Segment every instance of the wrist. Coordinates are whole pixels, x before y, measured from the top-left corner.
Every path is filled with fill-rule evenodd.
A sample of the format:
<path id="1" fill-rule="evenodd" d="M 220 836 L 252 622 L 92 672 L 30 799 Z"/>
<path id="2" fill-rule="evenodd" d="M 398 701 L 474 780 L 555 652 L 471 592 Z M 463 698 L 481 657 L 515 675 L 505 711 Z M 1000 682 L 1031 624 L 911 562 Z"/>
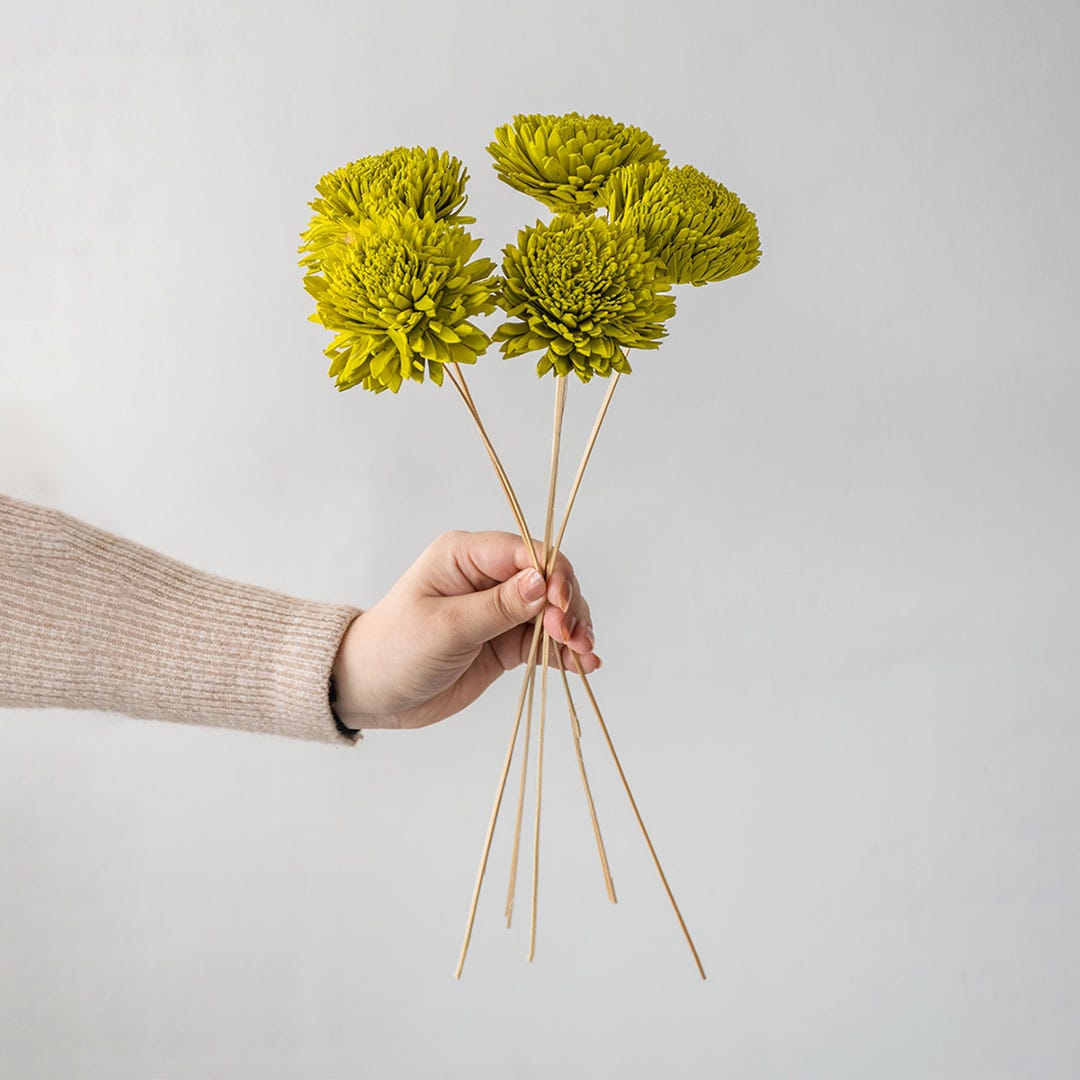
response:
<path id="1" fill-rule="evenodd" d="M 360 726 L 348 706 L 351 700 L 349 656 L 354 652 L 356 635 L 355 629 L 362 615 L 353 620 L 346 629 L 333 662 L 329 680 L 329 700 L 331 712 L 338 726 L 349 732 L 357 732 Z"/>

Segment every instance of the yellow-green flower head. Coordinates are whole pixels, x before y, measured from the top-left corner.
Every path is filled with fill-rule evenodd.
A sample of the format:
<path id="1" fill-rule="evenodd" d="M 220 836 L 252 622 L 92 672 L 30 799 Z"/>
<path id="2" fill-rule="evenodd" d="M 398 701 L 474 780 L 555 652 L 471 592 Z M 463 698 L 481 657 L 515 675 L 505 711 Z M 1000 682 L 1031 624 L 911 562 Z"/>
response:
<path id="1" fill-rule="evenodd" d="M 632 163 L 666 161 L 665 152 L 641 129 L 620 124 L 605 116 L 571 113 L 560 116 L 517 115 L 511 123 L 495 130 L 495 141 L 486 148 L 495 159 L 495 168 L 500 178 L 512 187 L 536 198 L 554 212 L 591 212 L 595 209 L 599 190 L 613 169 Z"/>
<path id="2" fill-rule="evenodd" d="M 324 175 L 315 187 L 320 196 L 308 204 L 316 212 L 303 235 L 304 244 L 297 251 L 307 253 L 300 263 L 316 272 L 326 252 L 351 239 L 356 222 L 382 215 L 394 208 L 408 209 L 456 224 L 468 224 L 476 220 L 460 213 L 467 200 L 464 190 L 468 175 L 460 161 L 434 148 L 425 149 L 400 147 L 360 159 Z"/>
<path id="3" fill-rule="evenodd" d="M 536 369 L 540 376 L 551 370 L 560 376 L 574 372 L 585 383 L 595 374 L 606 377 L 614 371 L 631 371 L 622 350 L 657 348 L 666 332 L 663 324 L 676 310 L 667 284 L 657 276 L 659 265 L 646 249 L 641 235 L 599 218 L 570 214 L 519 231 L 517 246 L 505 247 L 499 305 L 512 317 L 492 335 L 508 358 L 540 349 L 546 350 Z"/>
<path id="4" fill-rule="evenodd" d="M 675 285 L 688 283 L 698 286 L 746 272 L 758 264 L 761 254 L 756 218 L 733 192 L 690 165 L 672 169 L 662 164 L 635 164 L 613 172 L 601 194 L 600 204 L 607 209 L 608 217 L 642 234 L 647 248 L 661 261 L 663 278 Z"/>
<path id="5" fill-rule="evenodd" d="M 487 335 L 467 320 L 496 310 L 493 295 L 495 264 L 489 259 L 470 260 L 481 241 L 472 239 L 463 227 L 400 209 L 356 223 L 353 242 L 341 245 L 322 265 L 322 273 L 306 275 L 304 285 L 316 300 L 317 310 L 310 318 L 337 333 L 325 352 L 332 360 L 327 374 L 334 377 L 339 391 L 358 385 L 378 393 L 388 388 L 396 393 L 405 380 L 424 382 L 425 370 L 432 381 L 441 386 L 444 363 L 472 363 L 491 343 Z"/>

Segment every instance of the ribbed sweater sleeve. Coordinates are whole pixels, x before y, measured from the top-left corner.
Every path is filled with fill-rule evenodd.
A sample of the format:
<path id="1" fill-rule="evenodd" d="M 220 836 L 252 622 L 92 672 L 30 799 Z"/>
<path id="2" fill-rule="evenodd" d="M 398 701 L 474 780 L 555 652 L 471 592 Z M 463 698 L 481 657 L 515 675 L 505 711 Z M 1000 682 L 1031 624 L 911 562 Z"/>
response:
<path id="1" fill-rule="evenodd" d="M 0 706 L 94 709 L 140 717 L 231 728 L 351 745 L 361 736 L 339 724 L 329 705 L 330 674 L 343 634 L 360 609 L 347 605 L 305 600 L 209 574 L 64 513 L 0 494 Z"/>

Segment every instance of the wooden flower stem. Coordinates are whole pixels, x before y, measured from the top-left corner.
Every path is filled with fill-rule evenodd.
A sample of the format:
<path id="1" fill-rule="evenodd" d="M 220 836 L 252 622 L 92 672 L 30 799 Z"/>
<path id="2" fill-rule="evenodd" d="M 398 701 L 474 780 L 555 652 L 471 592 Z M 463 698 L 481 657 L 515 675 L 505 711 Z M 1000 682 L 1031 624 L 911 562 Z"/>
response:
<path id="1" fill-rule="evenodd" d="M 567 376 L 558 376 L 556 380 L 556 391 L 553 424 L 548 496 L 546 508 L 544 540 L 543 539 L 545 559 L 551 547 L 554 519 L 554 513 L 557 485 L 562 430 L 566 399 L 567 385 Z"/>
<path id="2" fill-rule="evenodd" d="M 702 979 L 707 978 L 690 934 L 663 870 L 640 813 L 598 704 L 576 654 L 571 652 L 571 658 L 580 677 L 613 758 L 622 783 L 657 870 L 693 956 L 694 960 Z M 576 497 L 602 425 L 618 382 L 619 372 L 612 372 L 609 386 L 601 405 L 573 482 L 556 541 L 547 556 L 546 567 L 551 567 L 558 553 Z"/>
<path id="3" fill-rule="evenodd" d="M 565 667 L 560 650 L 555 651 L 568 703 L 573 737 L 577 760 L 599 855 L 607 894 L 612 903 L 618 903 L 608 863 L 604 844 L 585 767 L 581 745 L 581 731 L 579 719 L 574 704 Z"/>
<path id="4" fill-rule="evenodd" d="M 599 707 L 576 655 L 571 652 L 571 658 L 580 677 L 615 763 L 620 778 L 665 890 L 674 910 L 702 979 L 707 978 L 688 929 L 663 870 L 640 813 Z"/>
<path id="5" fill-rule="evenodd" d="M 602 424 L 609 407 L 620 377 L 619 372 L 613 372 L 610 377 L 607 391 L 601 405 L 572 485 L 569 497 L 555 542 L 547 554 L 546 568 L 550 571 L 559 553 L 573 506 Z"/>
<path id="6" fill-rule="evenodd" d="M 526 727 L 531 728 L 531 703 L 539 640 L 543 625 L 543 613 L 537 616 L 511 737 L 497 789 L 469 911 L 463 944 L 455 974 L 457 980 L 461 977 L 474 924 L 477 905 L 499 811 L 516 742 L 524 702 L 528 694 L 530 712 Z M 523 541 L 530 552 L 536 569 L 541 573 L 546 562 L 546 550 L 538 560 L 522 509 L 500 459 L 485 429 L 463 373 L 458 364 L 453 364 L 446 371 L 474 420 L 518 524 Z M 534 840 L 534 863 L 533 912 L 530 951 L 530 960 L 534 951 L 535 935 L 540 788 L 538 783 L 537 796 L 537 831 Z M 508 926 L 512 907 L 520 833 L 522 791 L 516 825 L 513 868 L 507 904 Z M 548 519 L 545 532 L 545 540 L 549 539 L 552 529 L 555 476 L 550 484 Z M 565 401 L 565 381 L 557 396 L 558 432 L 561 437 L 562 411 Z M 527 750 L 523 762 L 522 781 L 524 785 Z M 542 749 L 543 716 L 541 722 L 540 745 Z M 542 681 L 542 699 L 546 690 L 546 683 Z M 557 447 L 552 456 L 557 458 Z"/>
<path id="7" fill-rule="evenodd" d="M 551 638 L 544 629 L 541 683 L 540 708 L 537 742 L 536 802 L 534 824 L 533 865 L 530 928 L 530 940 L 528 958 L 531 962 L 535 955 L 537 917 L 543 750 L 547 703 L 547 683 Z M 546 508 L 542 560 L 549 576 L 552 570 L 548 568 L 548 553 L 552 539 L 562 429 L 565 410 L 567 384 L 565 375 L 556 378 L 556 385 L 548 495 Z"/>
<path id="8" fill-rule="evenodd" d="M 536 568 L 547 577 L 553 569 L 573 504 L 617 381 L 618 373 L 613 375 L 577 472 L 555 544 L 551 544 L 560 445 L 567 384 L 564 377 L 557 378 L 555 417 L 553 423 L 552 456 L 542 558 L 538 560 L 520 502 L 483 423 L 464 374 L 456 362 L 445 369 L 475 423 Z M 542 614 L 537 616 L 507 757 L 500 777 L 469 912 L 464 940 L 455 975 L 460 980 L 471 936 L 479 895 L 519 728 L 523 702 L 527 696 L 528 708 L 518 807 L 516 816 L 510 880 L 505 912 L 508 927 L 511 923 L 518 862 L 536 667 L 538 635 L 542 629 Z M 542 740 L 546 709 L 546 687 L 548 636 L 544 631 L 544 670 L 541 686 L 541 712 L 538 745 L 538 778 L 533 860 L 533 887 L 529 959 L 535 955 L 536 916 L 538 885 L 539 818 L 542 774 Z M 580 770 L 600 852 L 608 896 L 614 901 L 615 897 L 580 749 L 580 731 L 564 670 L 563 679 L 574 730 Z M 555 648 L 562 666 L 561 649 Z"/>
<path id="9" fill-rule="evenodd" d="M 549 492 L 549 502 L 542 559 L 538 560 L 522 510 L 503 466 L 487 434 L 459 366 L 453 364 L 457 377 L 446 369 L 476 424 L 536 568 L 547 577 L 553 570 L 581 482 L 617 384 L 620 373 L 613 373 L 577 471 L 555 541 L 549 545 L 555 485 L 554 467 Z M 531 723 L 532 697 L 542 626 L 542 614 L 536 619 L 513 727 L 492 810 L 470 907 L 464 940 L 454 977 L 461 978 L 474 923 L 477 904 L 499 810 L 509 772 L 526 697 L 529 701 L 529 716 L 526 727 L 527 737 Z M 638 823 L 702 978 L 706 978 L 700 959 L 638 809 L 598 704 L 576 654 L 570 654 L 596 716 Z M 581 772 L 610 899 L 615 903 L 615 895 L 580 749 L 580 726 L 573 704 L 560 650 L 556 647 L 569 705 Z M 542 749 L 538 753 L 538 773 L 533 885 L 533 903 L 529 960 L 533 958 L 535 947 L 538 850 Z M 514 860 L 506 911 L 509 926 L 516 872 L 527 761 L 522 768 L 522 783 L 515 833 Z M 541 747 L 544 715 L 546 711 L 547 637 L 545 632 L 544 670 L 541 685 L 541 727 L 539 739 Z M 556 437 L 553 432 L 553 464 L 557 459 Z M 561 435 L 561 406 L 559 412 L 558 428 Z"/>
<path id="10" fill-rule="evenodd" d="M 511 736 L 500 777 L 486 835 L 480 864 L 471 901 L 463 944 L 454 977 L 460 980 L 462 973 L 473 928 L 478 901 L 494 831 L 512 759 L 526 694 L 526 687 L 523 683 Z M 541 624 L 537 623 L 534 629 L 529 654 L 529 663 L 534 664 L 540 637 Z"/>
<path id="11" fill-rule="evenodd" d="M 476 425 L 500 481 L 526 547 L 529 551 L 536 569 L 543 575 L 543 561 L 537 558 L 531 539 L 531 533 L 526 522 L 523 511 L 503 466 L 483 424 L 459 365 L 452 365 L 457 374 L 457 378 L 448 366 L 444 369 L 462 398 Z"/>
<path id="12" fill-rule="evenodd" d="M 544 735 L 547 703 L 547 685 L 550 638 L 545 630 L 543 637 L 543 649 L 539 722 L 537 736 L 537 747 L 536 790 L 533 848 L 533 864 L 529 945 L 528 958 L 530 962 L 534 959 L 537 928 L 539 855 Z"/>
<path id="13" fill-rule="evenodd" d="M 528 696 L 526 710 L 526 724 L 523 739 L 523 747 L 519 790 L 516 813 L 510 873 L 505 913 L 507 928 L 511 926 L 512 914 L 516 885 L 519 853 L 530 744 L 531 725 L 533 710 L 535 677 L 528 679 Z"/>

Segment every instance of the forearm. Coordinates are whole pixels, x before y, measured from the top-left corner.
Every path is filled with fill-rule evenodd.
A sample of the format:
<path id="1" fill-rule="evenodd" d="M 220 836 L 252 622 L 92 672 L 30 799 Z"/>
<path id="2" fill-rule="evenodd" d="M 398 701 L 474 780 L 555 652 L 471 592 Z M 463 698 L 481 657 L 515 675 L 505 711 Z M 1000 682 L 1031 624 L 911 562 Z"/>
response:
<path id="1" fill-rule="evenodd" d="M 59 512 L 0 495 L 0 706 L 103 709 L 132 716 L 237 728 L 327 742 L 352 743 L 356 737 L 341 732 L 330 710 L 328 691 L 333 662 L 347 626 L 360 613 L 356 607 L 305 600 L 212 575 Z"/>

